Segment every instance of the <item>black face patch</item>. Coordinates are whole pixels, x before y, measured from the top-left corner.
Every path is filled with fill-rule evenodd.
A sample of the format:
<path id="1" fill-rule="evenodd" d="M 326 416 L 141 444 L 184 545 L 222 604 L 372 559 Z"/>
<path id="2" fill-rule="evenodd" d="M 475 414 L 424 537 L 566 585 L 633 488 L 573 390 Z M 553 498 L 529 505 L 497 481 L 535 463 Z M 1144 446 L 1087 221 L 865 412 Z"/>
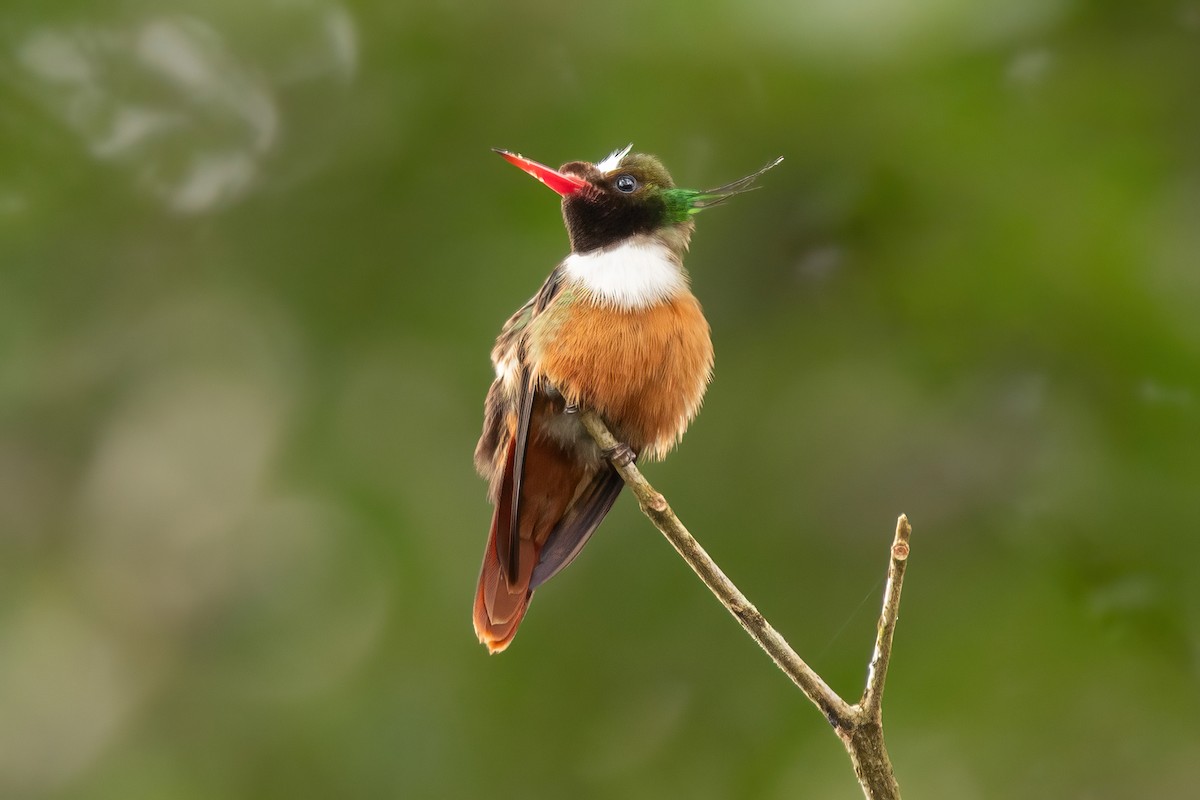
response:
<path id="1" fill-rule="evenodd" d="M 609 184 L 584 189 L 565 199 L 563 205 L 564 217 L 574 252 L 585 252 L 614 244 L 635 234 L 651 232 L 666 222 L 666 209 L 661 197 L 656 193 L 644 193 L 645 190 L 631 194 L 622 193 Z"/>
<path id="2" fill-rule="evenodd" d="M 581 253 L 609 246 L 636 234 L 652 232 L 669 222 L 665 203 L 661 193 L 663 189 L 672 188 L 674 184 L 668 172 L 655 157 L 643 154 L 631 154 L 623 158 L 618 168 L 604 175 L 593 165 L 585 162 L 569 162 L 560 168 L 560 172 L 577 175 L 589 181 L 591 185 L 563 199 L 563 212 L 573 251 Z"/>

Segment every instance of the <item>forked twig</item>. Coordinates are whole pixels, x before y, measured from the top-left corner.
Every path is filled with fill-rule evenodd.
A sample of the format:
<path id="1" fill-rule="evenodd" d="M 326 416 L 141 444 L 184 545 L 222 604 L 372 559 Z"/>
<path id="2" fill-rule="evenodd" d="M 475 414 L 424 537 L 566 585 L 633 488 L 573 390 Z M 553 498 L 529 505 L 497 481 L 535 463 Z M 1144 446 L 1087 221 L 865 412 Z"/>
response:
<path id="1" fill-rule="evenodd" d="M 899 790 L 883 738 L 882 717 L 882 696 L 890 658 L 912 528 L 903 514 L 899 517 L 893 542 L 882 611 L 864 693 L 858 704 L 848 704 L 805 662 L 725 574 L 689 532 L 670 507 L 663 495 L 655 490 L 632 460 L 613 458 L 612 463 L 637 498 L 642 511 L 674 547 L 715 596 L 829 721 L 846 747 L 864 794 L 870 800 L 899 800 Z M 604 453 L 617 453 L 622 448 L 601 419 L 591 410 L 582 410 L 581 421 Z"/>

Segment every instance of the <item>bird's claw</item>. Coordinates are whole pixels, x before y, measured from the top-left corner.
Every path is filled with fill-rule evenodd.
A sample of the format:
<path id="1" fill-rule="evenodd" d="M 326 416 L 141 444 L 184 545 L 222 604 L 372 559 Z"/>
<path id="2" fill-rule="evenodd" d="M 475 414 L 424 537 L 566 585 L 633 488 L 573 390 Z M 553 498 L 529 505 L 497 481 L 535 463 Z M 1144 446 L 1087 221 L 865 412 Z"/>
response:
<path id="1" fill-rule="evenodd" d="M 618 466 L 627 466 L 636 461 L 637 455 L 627 444 L 619 443 L 613 447 L 603 449 L 603 455 Z"/>

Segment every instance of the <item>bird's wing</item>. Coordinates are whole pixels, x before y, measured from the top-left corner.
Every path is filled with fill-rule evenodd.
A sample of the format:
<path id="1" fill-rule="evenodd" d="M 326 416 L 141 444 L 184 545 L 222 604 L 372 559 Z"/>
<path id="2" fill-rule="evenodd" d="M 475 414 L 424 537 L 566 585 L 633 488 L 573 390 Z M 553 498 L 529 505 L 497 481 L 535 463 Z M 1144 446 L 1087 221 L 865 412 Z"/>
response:
<path id="1" fill-rule="evenodd" d="M 495 542 L 501 568 L 510 587 L 515 585 L 521 570 L 520 557 L 521 549 L 513 540 L 520 535 L 522 506 L 521 498 L 534 402 L 539 391 L 530 369 L 526 349 L 530 323 L 550 305 L 562 287 L 562 272 L 557 267 L 547 279 L 537 294 L 516 314 L 511 318 L 502 331 L 492 357 L 497 364 L 510 363 L 516 371 L 513 382 L 512 405 L 516 416 L 511 468 L 511 474 L 506 476 L 502 468 L 496 477 L 502 478 L 500 491 L 510 491 L 508 499 L 511 515 L 507 526 L 502 524 L 497 528 Z M 506 376 L 501 375 L 496 381 L 503 382 Z M 498 445 L 502 437 L 497 437 Z"/>
<path id="2" fill-rule="evenodd" d="M 612 507 L 625 484 L 619 473 L 611 465 L 607 464 L 592 476 L 562 518 L 551 531 L 539 555 L 538 561 L 532 572 L 529 588 L 533 590 L 565 568 L 578 554 Z"/>

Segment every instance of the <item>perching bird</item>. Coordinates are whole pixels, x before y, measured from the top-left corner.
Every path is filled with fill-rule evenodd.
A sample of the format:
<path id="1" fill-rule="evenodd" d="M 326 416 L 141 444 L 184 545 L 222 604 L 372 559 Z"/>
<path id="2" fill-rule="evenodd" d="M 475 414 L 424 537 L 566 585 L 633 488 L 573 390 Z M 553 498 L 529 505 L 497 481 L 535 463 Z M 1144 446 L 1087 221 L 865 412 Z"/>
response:
<path id="1" fill-rule="evenodd" d="M 474 626 L 480 640 L 494 654 L 510 645 L 535 589 L 570 563 L 609 511 L 624 484 L 608 457 L 662 459 L 678 442 L 699 408 L 714 365 L 709 326 L 691 289 L 683 261 L 694 227 L 693 214 L 751 188 L 753 181 L 782 158 L 747 177 L 706 192 L 677 188 L 663 165 L 654 156 L 632 153 L 627 146 L 595 164 L 574 161 L 556 170 L 505 150 L 496 152 L 562 196 L 562 208 L 572 251 L 552 272 L 536 295 L 506 322 L 491 354 L 497 376 L 486 397 L 484 428 L 475 452 L 476 467 L 487 480 L 494 511 L 474 605 Z M 580 423 L 576 412 L 585 407 L 599 414 L 622 445 L 621 454 L 602 453 Z"/>

